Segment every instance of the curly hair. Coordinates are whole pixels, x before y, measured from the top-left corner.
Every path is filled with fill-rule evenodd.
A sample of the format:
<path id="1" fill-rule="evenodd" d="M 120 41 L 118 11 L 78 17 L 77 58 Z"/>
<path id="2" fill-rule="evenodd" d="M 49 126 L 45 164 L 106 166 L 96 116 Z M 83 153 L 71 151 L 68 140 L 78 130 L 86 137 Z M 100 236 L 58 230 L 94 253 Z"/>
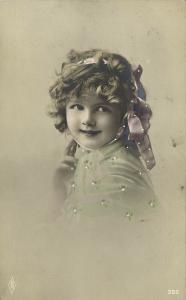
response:
<path id="1" fill-rule="evenodd" d="M 55 126 L 60 132 L 64 132 L 67 128 L 66 117 L 66 102 L 73 97 L 79 97 L 86 91 L 93 91 L 100 97 L 107 101 L 112 102 L 117 100 L 123 104 L 124 112 L 126 112 L 135 89 L 133 74 L 131 66 L 127 59 L 120 55 L 119 54 L 111 53 L 98 49 L 92 49 L 84 52 L 78 52 L 72 49 L 67 55 L 67 61 L 62 64 L 61 70 L 55 83 L 50 87 L 49 92 L 51 97 L 52 103 L 48 114 L 55 119 Z M 83 63 L 88 59 L 94 58 L 94 63 Z"/>

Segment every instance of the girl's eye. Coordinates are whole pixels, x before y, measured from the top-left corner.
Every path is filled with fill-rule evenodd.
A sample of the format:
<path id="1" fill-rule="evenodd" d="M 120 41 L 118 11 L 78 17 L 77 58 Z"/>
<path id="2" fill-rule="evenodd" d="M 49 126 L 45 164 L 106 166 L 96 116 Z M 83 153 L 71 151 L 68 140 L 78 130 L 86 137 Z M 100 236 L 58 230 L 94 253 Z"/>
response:
<path id="1" fill-rule="evenodd" d="M 70 109 L 79 110 L 77 111 L 82 110 L 85 108 L 81 105 L 79 104 L 73 104 L 75 105 L 71 105 L 70 108 Z"/>
<path id="2" fill-rule="evenodd" d="M 100 112 L 110 112 L 110 109 L 108 107 L 104 106 L 100 106 L 96 109 Z"/>

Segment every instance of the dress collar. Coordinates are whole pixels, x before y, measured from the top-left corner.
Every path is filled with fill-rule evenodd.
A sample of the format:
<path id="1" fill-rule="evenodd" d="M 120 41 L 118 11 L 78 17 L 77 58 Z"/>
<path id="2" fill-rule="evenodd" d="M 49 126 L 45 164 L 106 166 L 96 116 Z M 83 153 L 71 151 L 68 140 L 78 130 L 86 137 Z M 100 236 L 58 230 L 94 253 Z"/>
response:
<path id="1" fill-rule="evenodd" d="M 122 141 L 120 140 L 116 141 L 114 143 L 105 145 L 98 149 L 97 151 L 101 154 L 102 154 L 104 158 L 111 156 L 112 154 L 116 152 L 119 148 L 124 147 L 124 145 Z"/>
<path id="2" fill-rule="evenodd" d="M 111 144 L 107 144 L 103 146 L 98 149 L 94 150 L 86 150 L 82 148 L 81 147 L 82 152 L 86 153 L 87 154 L 91 154 L 98 157 L 102 156 L 100 157 L 104 158 L 109 157 L 119 149 L 123 147 L 124 149 L 124 145 L 122 141 L 120 140 L 118 140 Z"/>

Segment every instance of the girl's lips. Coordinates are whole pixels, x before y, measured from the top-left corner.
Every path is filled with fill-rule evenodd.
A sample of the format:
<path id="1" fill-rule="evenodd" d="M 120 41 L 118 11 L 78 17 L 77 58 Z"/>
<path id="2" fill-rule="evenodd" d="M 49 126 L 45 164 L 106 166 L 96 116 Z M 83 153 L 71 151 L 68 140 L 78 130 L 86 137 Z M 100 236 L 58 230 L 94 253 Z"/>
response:
<path id="1" fill-rule="evenodd" d="M 80 129 L 80 132 L 87 135 L 95 135 L 101 132 L 100 130 L 96 131 L 90 130 L 84 130 Z"/>

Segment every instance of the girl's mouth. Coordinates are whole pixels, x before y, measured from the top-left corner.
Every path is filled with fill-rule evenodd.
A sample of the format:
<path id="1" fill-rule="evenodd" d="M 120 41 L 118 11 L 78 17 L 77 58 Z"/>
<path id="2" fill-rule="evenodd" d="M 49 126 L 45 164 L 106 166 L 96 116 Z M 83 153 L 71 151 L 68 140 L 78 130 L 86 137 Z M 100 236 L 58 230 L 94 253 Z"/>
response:
<path id="1" fill-rule="evenodd" d="M 97 135 L 98 134 L 102 131 L 98 130 L 99 131 L 90 130 L 84 130 L 80 129 L 80 132 L 84 134 L 84 135 L 93 136 Z"/>

